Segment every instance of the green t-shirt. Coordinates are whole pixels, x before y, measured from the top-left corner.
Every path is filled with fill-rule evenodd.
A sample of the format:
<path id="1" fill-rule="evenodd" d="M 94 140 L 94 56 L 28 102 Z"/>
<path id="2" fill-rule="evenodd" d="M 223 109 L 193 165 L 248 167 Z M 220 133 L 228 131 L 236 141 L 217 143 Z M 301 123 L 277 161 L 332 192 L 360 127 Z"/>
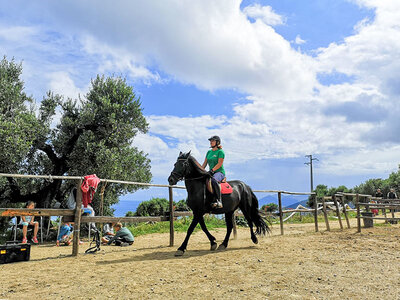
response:
<path id="1" fill-rule="evenodd" d="M 114 237 L 111 238 L 108 242 L 109 245 L 115 240 L 118 238 L 123 238 L 128 242 L 133 242 L 134 240 L 134 238 L 131 232 L 128 228 L 124 227 L 121 228 L 121 229 L 116 232 Z"/>
<path id="2" fill-rule="evenodd" d="M 218 159 L 221 158 L 225 159 L 225 154 L 223 150 L 221 149 L 214 151 L 211 149 L 207 152 L 206 156 L 207 162 L 209 166 L 210 170 L 215 167 L 218 163 Z M 224 174 L 225 176 L 225 171 L 223 165 L 217 170 L 214 171 L 216 172 L 220 172 Z"/>

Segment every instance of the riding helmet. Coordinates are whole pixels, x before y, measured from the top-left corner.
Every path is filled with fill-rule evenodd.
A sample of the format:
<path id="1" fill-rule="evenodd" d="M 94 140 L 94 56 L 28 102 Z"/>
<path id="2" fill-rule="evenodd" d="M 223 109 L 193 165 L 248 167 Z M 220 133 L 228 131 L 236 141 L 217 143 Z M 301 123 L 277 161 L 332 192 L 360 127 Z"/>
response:
<path id="1" fill-rule="evenodd" d="M 217 145 L 220 145 L 221 144 L 221 140 L 220 137 L 215 135 L 216 136 L 213 136 L 208 139 L 209 141 L 214 140 L 215 140 Z"/>

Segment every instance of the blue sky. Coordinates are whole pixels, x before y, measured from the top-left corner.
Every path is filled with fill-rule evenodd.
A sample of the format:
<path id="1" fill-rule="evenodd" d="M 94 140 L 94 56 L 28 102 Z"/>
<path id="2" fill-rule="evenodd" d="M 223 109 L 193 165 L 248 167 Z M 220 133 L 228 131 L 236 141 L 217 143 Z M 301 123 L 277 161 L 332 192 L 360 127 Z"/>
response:
<path id="1" fill-rule="evenodd" d="M 398 27 L 400 8 L 398 1 L 356 0 L 297 1 L 293 0 L 256 1 L 249 0 L 191 1 L 123 1 L 103 2 L 93 1 L 0 1 L 0 54 L 23 62 L 26 91 L 39 102 L 48 89 L 71 98 L 86 94 L 92 78 L 99 74 L 125 76 L 141 99 L 144 113 L 150 123 L 150 133 L 135 138 L 134 145 L 148 153 L 152 161 L 153 183 L 165 183 L 179 151 L 191 151 L 201 162 L 208 147 L 207 137 L 217 134 L 221 136 L 226 155 L 226 167 L 229 179 L 241 179 L 257 189 L 278 189 L 308 192 L 310 184 L 305 155 L 312 154 L 320 160 L 315 163 L 314 184 L 355 186 L 369 178 L 387 177 L 390 172 L 397 170 L 400 159 L 399 119 L 400 31 Z M 140 200 L 167 195 L 166 190 L 153 188 L 123 198 Z M 184 198 L 183 191 L 176 191 L 176 198 Z"/>

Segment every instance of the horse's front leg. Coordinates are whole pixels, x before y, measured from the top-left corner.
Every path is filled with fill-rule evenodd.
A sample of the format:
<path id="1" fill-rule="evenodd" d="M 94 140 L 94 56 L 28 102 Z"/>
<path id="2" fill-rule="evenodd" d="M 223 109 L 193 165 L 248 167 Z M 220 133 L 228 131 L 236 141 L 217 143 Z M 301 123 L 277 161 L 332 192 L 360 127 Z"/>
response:
<path id="1" fill-rule="evenodd" d="M 199 219 L 199 222 L 201 227 L 203 231 L 207 236 L 210 242 L 210 250 L 215 250 L 217 247 L 216 238 L 212 235 L 211 234 L 208 230 L 205 223 L 204 218 L 202 215 Z"/>
<path id="2" fill-rule="evenodd" d="M 188 229 L 187 234 L 184 241 L 178 249 L 175 254 L 175 256 L 182 256 L 186 250 L 189 239 L 199 221 L 199 216 L 195 215 L 194 215 L 193 219 Z"/>
<path id="3" fill-rule="evenodd" d="M 224 240 L 220 245 L 218 248 L 218 250 L 224 250 L 227 248 L 229 240 L 233 227 L 233 213 L 235 212 L 227 212 L 229 213 L 225 213 L 225 220 L 227 228 L 227 232 Z"/>

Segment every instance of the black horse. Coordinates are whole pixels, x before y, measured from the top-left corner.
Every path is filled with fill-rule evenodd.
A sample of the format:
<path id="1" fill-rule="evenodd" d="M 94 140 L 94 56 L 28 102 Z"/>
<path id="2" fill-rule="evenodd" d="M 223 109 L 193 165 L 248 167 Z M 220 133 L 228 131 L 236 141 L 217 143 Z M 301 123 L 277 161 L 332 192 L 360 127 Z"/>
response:
<path id="1" fill-rule="evenodd" d="M 193 220 L 187 232 L 186 238 L 182 244 L 178 249 L 175 255 L 180 257 L 185 251 L 191 234 L 198 222 L 210 241 L 212 251 L 217 248 L 216 238 L 207 230 L 204 220 L 203 215 L 207 213 L 221 214 L 225 213 L 225 220 L 227 227 L 227 232 L 224 240 L 217 250 L 223 250 L 227 248 L 229 239 L 233 226 L 233 214 L 236 209 L 240 208 L 249 225 L 252 240 L 256 245 L 258 241 L 256 234 L 260 235 L 264 235 L 271 230 L 267 224 L 261 217 L 258 210 L 258 201 L 256 197 L 249 186 L 240 181 L 236 180 L 227 182 L 234 188 L 231 194 L 222 195 L 223 208 L 211 209 L 211 205 L 213 195 L 206 189 L 206 181 L 211 177 L 189 152 L 185 153 L 180 152 L 179 156 L 168 179 L 169 185 L 174 185 L 180 180 L 184 179 L 188 195 L 187 203 L 193 212 Z M 256 233 L 253 232 L 253 223 L 256 227 Z"/>

